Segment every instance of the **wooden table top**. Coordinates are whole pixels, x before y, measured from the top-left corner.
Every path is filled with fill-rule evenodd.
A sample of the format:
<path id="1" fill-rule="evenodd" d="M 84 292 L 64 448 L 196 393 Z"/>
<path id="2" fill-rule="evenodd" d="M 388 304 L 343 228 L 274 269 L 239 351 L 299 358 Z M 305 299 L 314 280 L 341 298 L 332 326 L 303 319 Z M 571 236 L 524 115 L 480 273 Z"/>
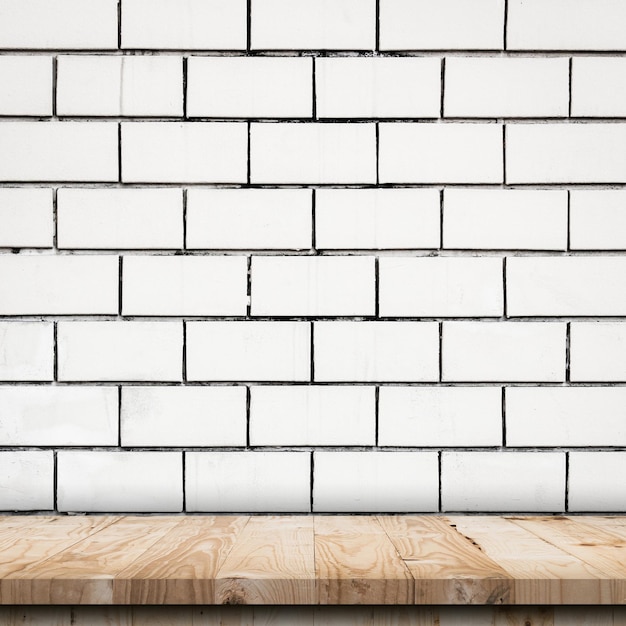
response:
<path id="1" fill-rule="evenodd" d="M 610 516 L 359 516 L 330 515 L 290 516 L 89 516 L 0 516 L 0 604 L 150 604 L 274 604 L 281 605 L 414 604 L 423 605 L 462 604 L 626 604 L 626 517 Z"/>

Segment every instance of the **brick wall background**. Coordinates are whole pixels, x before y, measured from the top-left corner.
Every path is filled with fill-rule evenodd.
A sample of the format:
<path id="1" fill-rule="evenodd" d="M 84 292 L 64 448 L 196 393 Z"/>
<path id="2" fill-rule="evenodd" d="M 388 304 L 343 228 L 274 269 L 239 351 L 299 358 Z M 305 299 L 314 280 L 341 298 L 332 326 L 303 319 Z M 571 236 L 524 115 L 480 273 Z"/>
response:
<path id="1" fill-rule="evenodd" d="M 57 0 L 0 0 L 0 509 L 5 511 L 112 512 L 247 512 L 624 511 L 626 501 L 626 5 L 622 0 Z"/>

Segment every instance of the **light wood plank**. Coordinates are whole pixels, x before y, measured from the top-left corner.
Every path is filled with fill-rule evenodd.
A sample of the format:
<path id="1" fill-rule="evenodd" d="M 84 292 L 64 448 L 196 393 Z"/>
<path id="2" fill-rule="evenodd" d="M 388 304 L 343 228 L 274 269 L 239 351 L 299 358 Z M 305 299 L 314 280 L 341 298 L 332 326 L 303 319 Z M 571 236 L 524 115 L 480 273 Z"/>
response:
<path id="1" fill-rule="evenodd" d="M 215 604 L 315 604 L 315 578 L 313 536 L 313 519 L 309 516 L 264 516 L 251 517 L 244 529 L 240 532 L 232 549 L 219 569 L 215 584 Z"/>
<path id="2" fill-rule="evenodd" d="M 457 531 L 476 543 L 480 549 L 514 578 L 515 592 L 513 598 L 515 604 L 599 604 L 611 591 L 611 585 L 602 571 L 591 566 L 572 555 L 546 542 L 509 520 L 494 516 L 452 516 L 447 519 L 456 526 Z"/>
<path id="3" fill-rule="evenodd" d="M 602 516 L 586 516 L 582 517 L 578 516 L 567 516 L 567 518 L 580 523 L 586 524 L 615 535 L 625 540 L 626 540 L 626 517 Z"/>
<path id="4" fill-rule="evenodd" d="M 316 608 L 314 626 L 439 626 L 438 609 L 409 606 L 384 607 L 378 606 L 363 607 L 359 606 L 324 606 Z"/>
<path id="5" fill-rule="evenodd" d="M 215 597 L 215 578 L 220 567 L 234 544 L 235 539 L 248 522 L 248 516 L 195 516 L 182 518 L 157 544 L 116 575 L 113 585 L 113 601 L 118 604 L 213 604 Z"/>
<path id="6" fill-rule="evenodd" d="M 591 607 L 555 607 L 554 612 L 555 616 L 554 621 L 554 626 L 614 626 L 614 609 L 611 607 L 602 607 L 595 606 Z"/>
<path id="7" fill-rule="evenodd" d="M 415 580 L 415 604 L 485 604 L 508 603 L 512 601 L 513 583 L 511 576 L 442 518 L 431 516 L 379 516 L 378 518 Z"/>
<path id="8" fill-rule="evenodd" d="M 320 604 L 412 604 L 414 596 L 412 576 L 387 535 L 374 516 L 315 516 L 315 562 Z"/>
<path id="9" fill-rule="evenodd" d="M 553 607 L 490 607 L 468 606 L 466 607 L 442 607 L 438 609 L 438 621 L 431 623 L 439 626 L 554 626 L 554 620 Z"/>

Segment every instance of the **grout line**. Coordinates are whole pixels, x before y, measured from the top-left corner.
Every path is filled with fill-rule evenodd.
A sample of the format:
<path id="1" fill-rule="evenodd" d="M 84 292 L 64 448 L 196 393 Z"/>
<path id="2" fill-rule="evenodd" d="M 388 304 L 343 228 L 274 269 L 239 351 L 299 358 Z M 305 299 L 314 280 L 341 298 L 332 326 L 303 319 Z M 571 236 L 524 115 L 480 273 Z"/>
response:
<path id="1" fill-rule="evenodd" d="M 184 56 L 182 60 L 182 69 L 183 75 L 182 79 L 183 99 L 183 117 L 185 120 L 188 119 L 187 106 L 187 99 L 188 77 L 188 57 Z"/>
<path id="2" fill-rule="evenodd" d="M 186 484 L 186 452 L 184 449 L 182 452 L 182 512 L 185 513 L 187 509 Z"/>
<path id="3" fill-rule="evenodd" d="M 58 382 L 58 323 L 56 320 L 53 324 L 53 382 Z"/>
<path id="4" fill-rule="evenodd" d="M 319 251 L 317 248 L 317 236 L 316 232 L 317 228 L 317 214 L 316 209 L 317 197 L 317 193 L 315 189 L 312 189 L 312 205 L 311 203 L 312 211 L 312 236 L 311 243 L 314 255 L 319 255 Z"/>
<path id="5" fill-rule="evenodd" d="M 52 60 L 52 117 L 55 118 L 57 117 L 57 96 L 58 74 L 58 57 L 54 56 Z"/>
<path id="6" fill-rule="evenodd" d="M 376 0 L 375 11 L 375 45 L 374 52 L 378 54 L 380 51 L 380 0 Z"/>
<path id="7" fill-rule="evenodd" d="M 380 386 L 377 385 L 375 388 L 375 447 L 379 447 L 379 417 L 380 395 Z"/>
<path id="8" fill-rule="evenodd" d="M 438 453 L 438 512 L 441 513 L 443 512 L 442 503 L 442 450 L 439 450 Z"/>
<path id="9" fill-rule="evenodd" d="M 380 186 L 380 132 L 379 123 L 377 120 L 375 123 L 375 136 L 376 158 L 376 186 Z"/>
<path id="10" fill-rule="evenodd" d="M 565 382 L 569 383 L 571 379 L 571 368 L 570 364 L 571 358 L 571 322 L 566 322 L 566 343 L 565 366 Z"/>
<path id="11" fill-rule="evenodd" d="M 122 317 L 123 315 L 123 256 L 119 256 L 118 259 L 118 317 Z"/>
<path id="12" fill-rule="evenodd" d="M 565 455 L 565 491 L 564 508 L 566 513 L 569 512 L 569 496 L 570 466 L 570 452 L 566 450 Z"/>
<path id="13" fill-rule="evenodd" d="M 312 119 L 318 121 L 317 110 L 317 99 L 316 62 L 316 57 L 312 57 Z"/>
<path id="14" fill-rule="evenodd" d="M 52 246 L 55 251 L 59 250 L 58 249 L 58 188 L 52 188 L 52 200 L 53 222 L 53 242 Z"/>
<path id="15" fill-rule="evenodd" d="M 182 196 L 183 216 L 182 214 L 183 222 L 183 251 L 187 251 L 187 219 L 188 197 L 188 188 L 183 188 L 182 192 Z"/>
<path id="16" fill-rule="evenodd" d="M 183 339 L 182 354 L 182 385 L 186 384 L 188 380 L 187 373 L 187 321 L 183 319 L 182 324 Z"/>
<path id="17" fill-rule="evenodd" d="M 121 448 L 122 446 L 122 386 L 120 385 L 117 387 L 118 391 L 118 447 Z"/>
<path id="18" fill-rule="evenodd" d="M 251 412 L 251 389 L 249 385 L 246 385 L 246 448 L 250 448 L 250 434 Z"/>
<path id="19" fill-rule="evenodd" d="M 567 252 L 571 252 L 571 192 L 568 188 L 567 193 L 567 239 L 566 248 Z"/>
<path id="20" fill-rule="evenodd" d="M 251 48 L 251 8 L 252 0 L 247 0 L 246 13 L 246 52 L 250 52 Z"/>
<path id="21" fill-rule="evenodd" d="M 445 75 L 446 59 L 444 56 L 441 60 L 441 64 L 440 87 L 440 117 L 444 119 L 444 105 L 445 83 Z"/>
<path id="22" fill-rule="evenodd" d="M 443 251 L 444 245 L 444 190 L 443 188 L 439 190 L 440 207 L 439 208 L 440 212 L 439 221 L 439 245 L 438 249 Z"/>
<path id="23" fill-rule="evenodd" d="M 117 5 L 117 19 L 118 23 L 117 42 L 117 47 L 120 51 L 122 47 L 122 9 L 121 4 L 122 0 L 118 0 Z"/>
<path id="24" fill-rule="evenodd" d="M 247 291 L 246 318 L 250 318 L 252 314 L 251 308 L 252 302 L 252 256 L 247 256 L 247 284 L 246 289 Z"/>
<path id="25" fill-rule="evenodd" d="M 123 182 L 122 177 L 122 133 L 121 122 L 118 122 L 118 181 L 120 184 Z"/>
<path id="26" fill-rule="evenodd" d="M 502 446 L 505 447 L 507 446 L 506 416 L 506 387 L 502 386 L 501 404 L 502 426 Z"/>
<path id="27" fill-rule="evenodd" d="M 507 257 L 505 256 L 502 260 L 502 267 L 503 289 L 503 317 L 508 318 L 507 280 Z"/>
<path id="28" fill-rule="evenodd" d="M 315 383 L 315 361 L 314 346 L 315 325 L 314 321 L 309 323 L 310 337 L 310 383 Z"/>
<path id="29" fill-rule="evenodd" d="M 374 279 L 374 296 L 375 300 L 374 304 L 375 308 L 374 313 L 374 317 L 379 320 L 380 314 L 380 278 L 379 257 L 377 256 L 374 261 L 374 270 L 375 274 Z"/>
<path id="30" fill-rule="evenodd" d="M 58 514 L 59 513 L 58 506 L 58 459 L 57 452 L 55 449 L 53 452 L 53 511 Z"/>
<path id="31" fill-rule="evenodd" d="M 314 453 L 313 449 L 310 453 L 310 512 L 313 513 L 314 509 L 314 483 L 315 473 L 314 469 L 315 461 Z"/>
<path id="32" fill-rule="evenodd" d="M 569 59 L 569 66 L 568 73 L 569 71 L 568 86 L 568 117 L 571 118 L 572 116 L 572 81 L 573 59 L 571 56 Z"/>
<path id="33" fill-rule="evenodd" d="M 507 185 L 507 179 L 506 156 L 506 124 L 502 124 L 502 142 L 503 176 L 503 185 Z"/>
<path id="34" fill-rule="evenodd" d="M 503 50 L 506 51 L 508 47 L 508 0 L 504 0 L 504 5 L 503 28 Z"/>
<path id="35" fill-rule="evenodd" d="M 439 354 L 438 367 L 438 380 L 440 383 L 443 382 L 443 322 L 439 322 L 439 339 L 438 337 L 439 343 L 438 350 Z"/>
<path id="36" fill-rule="evenodd" d="M 247 162 L 246 183 L 248 186 L 251 185 L 251 123 L 253 122 L 247 121 Z"/>

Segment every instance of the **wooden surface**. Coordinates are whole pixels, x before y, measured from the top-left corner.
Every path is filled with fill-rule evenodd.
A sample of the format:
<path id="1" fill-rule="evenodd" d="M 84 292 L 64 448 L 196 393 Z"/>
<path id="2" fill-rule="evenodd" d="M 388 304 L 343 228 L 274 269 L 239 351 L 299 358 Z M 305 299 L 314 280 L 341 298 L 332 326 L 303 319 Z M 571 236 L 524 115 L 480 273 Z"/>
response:
<path id="1" fill-rule="evenodd" d="M 620 517 L 450 516 L 118 516 L 0 517 L 0 605 L 209 605 L 213 604 L 292 605 L 626 605 L 626 520 Z"/>

